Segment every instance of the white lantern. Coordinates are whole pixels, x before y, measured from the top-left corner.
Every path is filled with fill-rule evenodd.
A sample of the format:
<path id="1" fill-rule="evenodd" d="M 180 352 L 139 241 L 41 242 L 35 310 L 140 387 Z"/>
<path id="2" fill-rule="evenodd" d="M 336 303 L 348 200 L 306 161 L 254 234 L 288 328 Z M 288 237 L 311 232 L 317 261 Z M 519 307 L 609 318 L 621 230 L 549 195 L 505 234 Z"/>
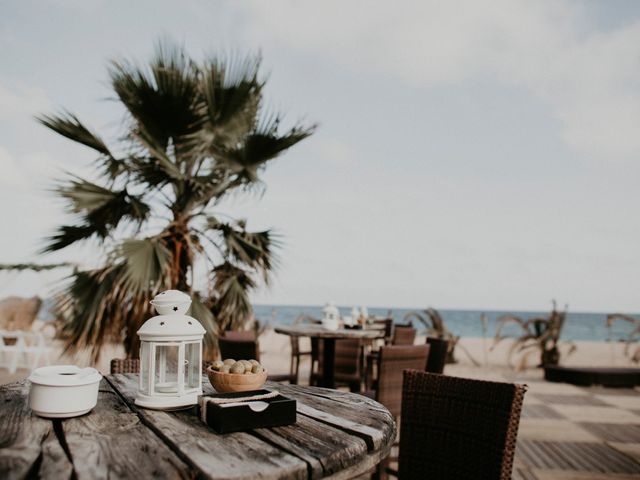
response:
<path id="1" fill-rule="evenodd" d="M 337 330 L 339 327 L 340 314 L 338 309 L 333 302 L 328 302 L 323 309 L 324 316 L 322 320 L 322 325 L 325 329 L 332 330 Z"/>
<path id="2" fill-rule="evenodd" d="M 139 389 L 135 402 L 139 406 L 156 409 L 171 409 L 196 405 L 198 396 L 202 394 L 202 342 L 205 330 L 197 320 L 185 314 L 191 305 L 191 298 L 185 293 L 175 290 L 168 290 L 159 294 L 150 302 L 159 314 L 146 321 L 138 331 L 141 343 L 140 350 L 140 370 Z"/>
<path id="3" fill-rule="evenodd" d="M 338 308 L 336 307 L 334 302 L 330 300 L 323 309 L 324 316 L 323 320 L 338 321 L 340 317 L 340 313 Z"/>

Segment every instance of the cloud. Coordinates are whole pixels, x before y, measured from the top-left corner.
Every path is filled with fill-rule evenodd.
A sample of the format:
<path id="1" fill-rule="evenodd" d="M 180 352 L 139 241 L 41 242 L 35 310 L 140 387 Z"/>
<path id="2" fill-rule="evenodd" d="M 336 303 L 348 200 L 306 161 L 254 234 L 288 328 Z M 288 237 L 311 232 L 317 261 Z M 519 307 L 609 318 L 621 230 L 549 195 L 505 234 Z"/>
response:
<path id="1" fill-rule="evenodd" d="M 32 116 L 39 112 L 50 109 L 51 104 L 43 89 L 27 86 L 10 89 L 0 84 L 0 120 L 15 120 L 16 117 L 25 116 Z"/>
<path id="2" fill-rule="evenodd" d="M 2 169 L 2 175 L 0 175 L 0 186 L 3 189 L 20 189 L 25 187 L 28 185 L 27 178 L 27 173 L 10 153 L 8 150 L 0 146 L 0 165 Z"/>
<path id="3" fill-rule="evenodd" d="M 460 85 L 466 82 L 490 81 L 528 90 L 547 104 L 551 114 L 561 125 L 561 135 L 567 145 L 579 153 L 600 158 L 628 158 L 640 155 L 640 61 L 640 20 L 606 31 L 598 30 L 582 5 L 575 2 L 540 2 L 501 0 L 490 2 L 401 1 L 397 2 L 341 1 L 326 0 L 322 2 L 260 1 L 244 3 L 249 20 L 247 36 L 270 47 L 286 48 L 333 62 L 336 68 L 350 69 L 358 73 L 381 73 L 412 86 L 430 87 Z"/>

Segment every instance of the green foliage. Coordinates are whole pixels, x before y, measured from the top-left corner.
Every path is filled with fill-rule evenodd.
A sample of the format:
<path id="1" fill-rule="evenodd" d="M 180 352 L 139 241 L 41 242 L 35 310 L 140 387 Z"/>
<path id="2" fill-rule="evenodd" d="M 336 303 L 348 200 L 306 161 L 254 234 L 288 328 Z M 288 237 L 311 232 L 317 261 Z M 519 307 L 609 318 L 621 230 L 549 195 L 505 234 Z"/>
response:
<path id="1" fill-rule="evenodd" d="M 118 101 L 124 107 L 126 134 L 113 146 L 68 112 L 38 118 L 44 126 L 98 153 L 95 164 L 99 177 L 96 181 L 72 176 L 53 191 L 67 202 L 74 222 L 59 227 L 42 250 L 50 253 L 93 238 L 104 250 L 103 265 L 91 270 L 75 270 L 57 298 L 57 310 L 66 322 L 67 349 L 90 347 L 96 359 L 104 341 L 123 340 L 128 356 L 138 356 L 136 330 L 152 313 L 147 301 L 162 289 L 174 288 L 189 291 L 193 298 L 192 313 L 206 326 L 208 346 L 214 348 L 217 331 L 243 326 L 253 315 L 248 295 L 261 281 L 268 282 L 275 263 L 274 249 L 279 245 L 271 231 L 248 232 L 245 221 L 218 221 L 212 210 L 227 195 L 261 186 L 260 175 L 270 161 L 313 133 L 315 127 L 298 124 L 282 130 L 280 116 L 265 111 L 263 96 L 264 83 L 259 78 L 260 58 L 255 56 L 233 59 L 210 58 L 199 64 L 192 60 L 181 47 L 161 42 L 149 64 L 141 65 L 127 61 L 113 61 L 109 69 L 110 84 Z M 193 291 L 194 266 L 198 261 L 206 264 L 208 288 L 204 295 Z"/>
<path id="2" fill-rule="evenodd" d="M 567 306 L 564 311 L 558 311 L 554 299 L 552 310 L 547 318 L 532 318 L 525 320 L 519 317 L 511 315 L 504 315 L 497 319 L 496 332 L 492 349 L 502 340 L 509 337 L 502 335 L 502 331 L 507 324 L 517 324 L 523 331 L 521 336 L 516 338 L 510 348 L 508 360 L 511 364 L 514 353 L 521 354 L 518 365 L 516 365 L 516 369 L 520 370 L 526 367 L 528 358 L 532 353 L 540 352 L 540 362 L 539 367 L 558 364 L 560 360 L 560 338 L 566 318 Z M 568 355 L 575 350 L 575 344 L 568 342 Z"/>

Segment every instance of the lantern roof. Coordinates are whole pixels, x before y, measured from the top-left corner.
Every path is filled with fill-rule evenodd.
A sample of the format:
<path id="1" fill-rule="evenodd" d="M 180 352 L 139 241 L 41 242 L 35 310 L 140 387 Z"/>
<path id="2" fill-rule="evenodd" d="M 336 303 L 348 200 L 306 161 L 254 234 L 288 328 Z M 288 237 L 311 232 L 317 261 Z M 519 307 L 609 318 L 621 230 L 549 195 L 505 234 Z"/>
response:
<path id="1" fill-rule="evenodd" d="M 167 290 L 157 294 L 151 302 L 154 305 L 158 304 L 173 303 L 181 303 L 190 302 L 191 300 L 190 296 L 187 294 L 178 290 Z"/>
<path id="2" fill-rule="evenodd" d="M 184 340 L 199 340 L 204 336 L 205 330 L 198 320 L 188 315 L 174 314 L 168 314 L 166 315 L 158 315 L 151 318 L 145 322 L 137 332 L 141 340 L 156 340 L 168 341 L 174 339 L 177 341 Z"/>

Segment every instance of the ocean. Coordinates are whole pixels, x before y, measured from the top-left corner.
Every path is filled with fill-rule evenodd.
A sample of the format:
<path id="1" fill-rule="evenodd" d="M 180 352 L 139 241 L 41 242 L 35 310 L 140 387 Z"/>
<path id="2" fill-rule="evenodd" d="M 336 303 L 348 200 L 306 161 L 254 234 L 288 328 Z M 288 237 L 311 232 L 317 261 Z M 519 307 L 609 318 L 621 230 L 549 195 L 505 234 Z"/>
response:
<path id="1" fill-rule="evenodd" d="M 633 326 L 629 322 L 617 321 L 610 330 L 606 326 L 606 313 L 569 312 L 561 337 L 565 340 L 588 340 L 597 341 L 626 339 Z M 463 337 L 483 337 L 482 325 L 480 318 L 483 313 L 487 316 L 488 324 L 485 335 L 489 338 L 493 337 L 495 333 L 496 319 L 505 314 L 512 314 L 525 319 L 533 317 L 547 317 L 550 311 L 492 311 L 443 309 L 439 311 L 448 329 L 456 335 Z M 264 305 L 255 304 L 254 311 L 256 318 L 263 324 L 269 325 L 282 324 L 292 324 L 297 317 L 302 314 L 322 318 L 322 306 Z M 402 323 L 405 315 L 414 310 L 391 307 L 387 308 L 368 308 L 368 314 L 379 316 L 386 316 L 389 312 L 396 322 Z M 48 311 L 52 303 L 52 299 L 48 298 L 44 301 L 39 317 L 45 321 L 52 320 L 52 315 Z M 504 335 L 519 335 L 522 331 L 517 325 L 513 324 L 503 330 Z M 351 307 L 339 306 L 341 315 L 351 315 Z M 414 322 L 419 331 L 425 331 L 421 323 Z M 640 314 L 630 314 L 636 318 L 640 318 Z"/>
<path id="2" fill-rule="evenodd" d="M 632 330 L 632 326 L 629 322 L 617 321 L 610 330 L 606 325 L 606 313 L 593 313 L 573 312 L 569 311 L 561 337 L 564 340 L 590 340 L 594 341 L 626 339 L 628 333 Z M 496 328 L 496 319 L 505 314 L 511 314 L 526 319 L 534 317 L 545 317 L 549 315 L 549 311 L 544 312 L 526 311 L 443 310 L 439 310 L 448 329 L 460 337 L 483 337 L 483 327 L 480 318 L 483 313 L 487 316 L 488 324 L 485 335 L 489 338 L 494 336 Z M 254 305 L 255 316 L 261 323 L 270 325 L 279 324 L 291 324 L 301 314 L 308 315 L 318 318 L 322 318 L 322 306 L 261 305 Z M 368 308 L 369 315 L 386 316 L 390 312 L 395 322 L 402 322 L 405 316 L 412 309 L 391 308 Z M 523 330 L 517 325 L 513 324 L 503 330 L 505 335 L 519 335 Z M 351 315 L 351 307 L 339 307 L 341 315 Z M 413 322 L 419 331 L 425 329 L 419 322 Z M 636 318 L 640 316 L 631 314 Z"/>

